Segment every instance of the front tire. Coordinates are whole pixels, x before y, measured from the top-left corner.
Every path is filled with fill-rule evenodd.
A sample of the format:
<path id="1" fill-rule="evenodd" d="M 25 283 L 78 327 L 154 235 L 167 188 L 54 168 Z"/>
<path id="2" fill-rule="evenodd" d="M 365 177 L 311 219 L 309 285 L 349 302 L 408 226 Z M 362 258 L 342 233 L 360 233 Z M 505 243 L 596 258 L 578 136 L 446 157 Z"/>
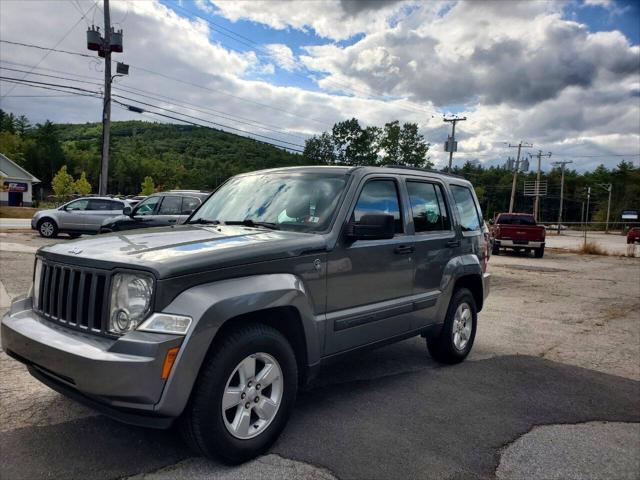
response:
<path id="1" fill-rule="evenodd" d="M 261 324 L 252 323 L 233 330 L 216 342 L 203 365 L 186 411 L 181 421 L 183 434 L 191 447 L 206 457 L 220 459 L 227 463 L 234 464 L 248 460 L 265 452 L 276 440 L 288 421 L 296 398 L 298 381 L 297 363 L 293 349 L 285 337 L 274 328 Z"/>
<path id="2" fill-rule="evenodd" d="M 427 347 L 432 358 L 440 363 L 453 364 L 462 362 L 469 354 L 474 342 L 477 325 L 477 307 L 472 293 L 467 288 L 461 288 L 455 291 L 451 299 L 442 330 L 437 336 L 427 337 Z"/>
<path id="3" fill-rule="evenodd" d="M 58 228 L 55 222 L 52 219 L 46 218 L 39 221 L 38 226 L 38 231 L 41 236 L 45 238 L 56 238 L 58 233 Z"/>

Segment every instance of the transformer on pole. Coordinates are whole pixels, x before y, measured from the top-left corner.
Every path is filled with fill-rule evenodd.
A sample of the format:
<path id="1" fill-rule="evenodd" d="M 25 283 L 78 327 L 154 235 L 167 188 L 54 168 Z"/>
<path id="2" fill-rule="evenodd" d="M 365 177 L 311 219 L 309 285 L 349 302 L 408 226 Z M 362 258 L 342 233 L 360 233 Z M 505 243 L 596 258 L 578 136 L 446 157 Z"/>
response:
<path id="1" fill-rule="evenodd" d="M 110 23 L 110 11 L 109 0 L 104 0 L 104 35 L 101 35 L 100 28 L 92 25 L 87 31 L 87 48 L 92 51 L 97 51 L 99 56 L 105 59 L 105 80 L 102 119 L 103 132 L 102 133 L 102 151 L 99 181 L 99 195 L 106 195 L 108 184 L 110 131 L 111 107 L 111 86 L 113 79 L 111 72 L 111 53 L 123 53 L 123 34 L 122 30 L 114 30 Z M 124 75 L 128 74 L 128 66 L 124 64 L 118 63 L 117 70 L 117 75 Z"/>

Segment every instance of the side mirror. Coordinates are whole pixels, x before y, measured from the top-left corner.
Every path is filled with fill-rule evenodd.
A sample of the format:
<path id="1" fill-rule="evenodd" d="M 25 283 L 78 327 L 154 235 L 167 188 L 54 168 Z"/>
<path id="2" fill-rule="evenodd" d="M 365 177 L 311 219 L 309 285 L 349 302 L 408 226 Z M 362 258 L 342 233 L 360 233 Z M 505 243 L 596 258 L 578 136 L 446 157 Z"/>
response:
<path id="1" fill-rule="evenodd" d="M 123 209 L 123 215 L 131 216 L 132 212 L 133 211 L 131 206 L 125 206 Z"/>
<path id="2" fill-rule="evenodd" d="M 394 237 L 395 231 L 394 216 L 385 214 L 367 214 L 362 216 L 359 222 L 351 222 L 347 225 L 346 236 L 353 240 L 367 240 L 390 239 Z"/>

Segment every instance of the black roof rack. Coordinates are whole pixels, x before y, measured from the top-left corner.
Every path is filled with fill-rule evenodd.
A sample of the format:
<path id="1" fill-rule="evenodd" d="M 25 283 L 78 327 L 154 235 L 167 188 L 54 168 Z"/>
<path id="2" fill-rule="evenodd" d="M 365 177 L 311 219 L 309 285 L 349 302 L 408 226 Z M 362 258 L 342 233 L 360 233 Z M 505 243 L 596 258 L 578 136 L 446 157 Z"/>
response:
<path id="1" fill-rule="evenodd" d="M 392 168 L 418 171 L 436 174 L 448 176 L 461 179 L 468 180 L 463 176 L 443 171 L 432 169 L 422 168 L 403 165 L 385 165 L 384 168 Z"/>

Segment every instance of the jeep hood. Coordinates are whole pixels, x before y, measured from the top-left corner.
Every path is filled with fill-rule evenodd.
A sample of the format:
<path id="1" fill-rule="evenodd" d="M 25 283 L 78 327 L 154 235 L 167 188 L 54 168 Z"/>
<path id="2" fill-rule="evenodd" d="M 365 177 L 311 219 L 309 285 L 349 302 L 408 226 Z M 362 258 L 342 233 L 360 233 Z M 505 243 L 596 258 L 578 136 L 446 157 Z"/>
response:
<path id="1" fill-rule="evenodd" d="M 314 251 L 325 250 L 327 245 L 322 235 L 239 226 L 213 225 L 179 225 L 179 226 L 151 228 L 106 234 L 84 239 L 43 247 L 37 252 L 40 256 L 64 263 L 110 269 L 117 268 L 135 268 L 153 271 L 158 278 L 195 273 L 212 269 L 291 257 Z"/>

